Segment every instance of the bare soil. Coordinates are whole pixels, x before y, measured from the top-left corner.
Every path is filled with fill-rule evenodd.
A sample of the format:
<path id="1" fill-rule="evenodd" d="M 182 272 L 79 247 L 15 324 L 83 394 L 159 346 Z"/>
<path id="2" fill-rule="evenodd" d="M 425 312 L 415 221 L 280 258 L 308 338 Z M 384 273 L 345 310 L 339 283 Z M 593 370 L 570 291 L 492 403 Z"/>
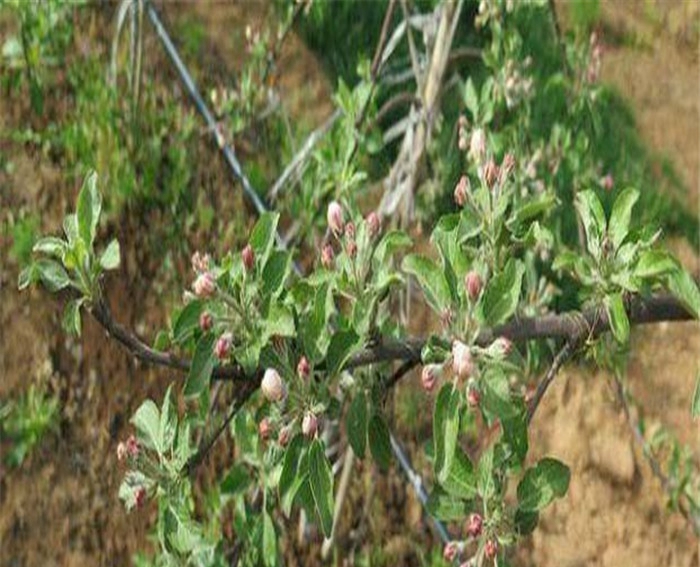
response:
<path id="1" fill-rule="evenodd" d="M 45 382 L 61 401 L 60 432 L 47 437 L 18 470 L 0 465 L 0 566 L 125 565 L 136 551 L 150 548 L 148 533 L 156 518 L 153 505 L 128 516 L 117 499 L 117 489 L 123 473 L 115 460 L 116 443 L 129 432 L 128 419 L 145 396 L 159 398 L 174 375 L 137 365 L 86 316 L 82 340 L 67 339 L 60 328 L 61 304 L 39 289 L 20 295 L 16 290 L 17 265 L 8 256 L 9 235 L 0 234 L 0 400 L 15 397 L 33 381 Z M 698 543 L 683 518 L 664 509 L 665 495 L 637 448 L 613 395 L 610 376 L 583 366 L 571 366 L 556 379 L 536 418 L 530 441 L 538 455 L 555 455 L 573 468 L 570 494 L 544 514 L 539 528 L 516 556 L 519 565 L 684 566 L 700 565 Z M 697 208 L 699 178 L 698 97 L 697 4 L 682 2 L 603 3 L 604 20 L 614 29 L 635 32 L 645 47 L 609 46 L 603 62 L 603 77 L 632 102 L 644 139 L 656 150 L 670 156 L 690 190 L 688 205 Z M 415 497 L 397 471 L 381 478 L 371 465 L 359 465 L 339 535 L 339 562 L 352 561 L 360 551 L 384 550 L 379 563 L 416 566 L 424 561 L 426 545 L 436 540 L 426 525 Z M 694 322 L 680 325 L 657 325 L 633 331 L 628 381 L 650 424 L 663 421 L 686 443 L 700 448 L 700 428 L 691 422 L 688 407 L 700 360 L 700 328 Z M 38 151 L 2 144 L 14 166 L 11 172 L 0 172 L 0 209 L 4 218 L 24 208 L 40 214 L 42 231 L 57 231 L 63 214 L 72 207 L 77 188 L 66 187 L 52 159 Z M 153 251 L 143 250 L 138 239 L 144 220 L 125 218 L 112 228 L 128 258 L 117 275 L 108 280 L 108 292 L 117 319 L 151 338 L 167 317 L 163 299 L 149 286 L 158 266 Z M 291 113 L 316 125 L 330 113 L 329 86 L 314 58 L 294 36 L 282 52 L 280 83 Z M 180 5 L 171 12 L 193 12 L 201 19 L 218 58 L 234 68 L 242 56 L 242 19 L 263 10 L 255 3 L 225 5 Z M 427 469 L 420 445 L 429 432 L 397 414 L 397 433 L 408 442 L 407 450 L 417 467 Z M 285 538 L 289 565 L 319 564 L 318 544 L 298 544 L 292 522 Z M 0 126 L 22 125 L 28 112 L 27 106 L 0 98 Z M 206 482 L 226 461 L 228 442 L 219 445 L 201 479 Z M 673 243 L 689 268 L 699 268 L 697 253 L 682 243 Z M 223 168 L 214 165 L 213 180 L 231 194 L 229 177 Z M 403 384 L 396 396 L 411 397 L 416 377 Z M 661 15 L 649 20 L 647 5 L 655 6 Z M 212 148 L 210 162 L 218 163 Z"/>

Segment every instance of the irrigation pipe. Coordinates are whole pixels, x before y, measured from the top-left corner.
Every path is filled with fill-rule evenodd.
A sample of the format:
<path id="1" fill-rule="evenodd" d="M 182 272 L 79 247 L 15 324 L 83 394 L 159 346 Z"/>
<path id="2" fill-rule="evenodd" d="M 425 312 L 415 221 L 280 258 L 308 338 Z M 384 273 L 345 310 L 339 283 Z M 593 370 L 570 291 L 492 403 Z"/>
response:
<path id="1" fill-rule="evenodd" d="M 258 214 L 262 214 L 268 210 L 264 202 L 253 188 L 245 174 L 233 150 L 218 133 L 218 125 L 203 99 L 192 77 L 181 58 L 151 1 L 146 0 L 145 5 L 148 16 L 169 57 L 195 106 L 207 124 L 208 128 L 215 140 L 234 176 L 241 184 L 245 194 L 251 201 Z M 421 504 L 424 508 L 428 498 L 423 485 L 421 477 L 413 469 L 407 456 L 392 434 L 390 438 L 392 450 L 401 468 L 409 480 Z M 439 520 L 429 515 L 435 529 L 443 542 L 447 542 L 450 538 L 445 527 Z M 284 243 L 278 232 L 276 238 L 279 244 L 284 248 Z M 295 270 L 300 273 L 299 266 L 295 263 Z"/>

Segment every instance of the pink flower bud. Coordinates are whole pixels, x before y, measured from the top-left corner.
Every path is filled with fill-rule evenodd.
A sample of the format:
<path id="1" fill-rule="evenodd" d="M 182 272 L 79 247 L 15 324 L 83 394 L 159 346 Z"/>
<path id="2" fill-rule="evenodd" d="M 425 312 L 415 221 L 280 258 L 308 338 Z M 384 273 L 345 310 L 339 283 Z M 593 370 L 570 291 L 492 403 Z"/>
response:
<path id="1" fill-rule="evenodd" d="M 264 396 L 267 400 L 274 403 L 282 401 L 286 396 L 286 388 L 280 376 L 276 370 L 272 368 L 268 368 L 265 372 L 261 385 L 261 389 Z"/>
<path id="2" fill-rule="evenodd" d="M 252 271 L 255 266 L 255 255 L 253 250 L 250 244 L 247 244 L 241 253 L 242 257 L 242 261 L 245 268 L 248 272 Z"/>
<path id="3" fill-rule="evenodd" d="M 469 537 L 476 538 L 480 536 L 482 532 L 483 526 L 483 520 L 482 516 L 477 513 L 472 513 L 469 517 L 466 527 L 466 532 Z"/>
<path id="4" fill-rule="evenodd" d="M 428 364 L 423 367 L 421 374 L 421 384 L 423 388 L 426 392 L 432 392 L 436 386 L 438 378 L 441 376 L 442 370 L 442 366 L 437 364 Z"/>
<path id="5" fill-rule="evenodd" d="M 480 404 L 481 396 L 476 384 L 468 384 L 467 391 L 467 400 L 469 407 L 473 408 L 477 408 Z"/>
<path id="6" fill-rule="evenodd" d="M 302 423 L 302 432 L 308 439 L 315 437 L 318 429 L 318 420 L 315 414 L 309 412 L 304 415 Z"/>
<path id="7" fill-rule="evenodd" d="M 453 194 L 455 202 L 459 207 L 463 207 L 466 203 L 468 198 L 468 194 L 470 189 L 470 183 L 469 179 L 466 175 L 462 175 L 459 180 L 455 187 L 454 194 Z"/>
<path id="8" fill-rule="evenodd" d="M 129 457 L 133 458 L 137 458 L 140 450 L 140 446 L 138 441 L 133 434 L 127 438 L 126 445 L 126 452 Z"/>
<path id="9" fill-rule="evenodd" d="M 440 320 L 442 324 L 444 327 L 448 327 L 452 324 L 453 318 L 453 314 L 451 309 L 447 308 L 447 309 L 443 310 L 440 315 Z"/>
<path id="10" fill-rule="evenodd" d="M 272 428 L 271 424 L 268 418 L 264 417 L 258 424 L 258 430 L 259 438 L 264 441 L 269 439 Z"/>
<path id="11" fill-rule="evenodd" d="M 378 214 L 373 211 L 367 215 L 366 220 L 370 237 L 373 238 L 377 236 L 381 230 L 381 221 Z"/>
<path id="12" fill-rule="evenodd" d="M 297 367 L 297 375 L 303 380 L 308 379 L 311 370 L 309 360 L 304 356 L 302 356 L 299 361 Z"/>
<path id="13" fill-rule="evenodd" d="M 215 344 L 214 349 L 214 353 L 217 359 L 223 360 L 229 356 L 230 352 L 233 338 L 231 332 L 226 332 L 220 336 Z"/>
<path id="14" fill-rule="evenodd" d="M 443 558 L 450 563 L 455 560 L 459 551 L 459 546 L 457 542 L 449 542 L 444 546 L 443 553 Z"/>
<path id="15" fill-rule="evenodd" d="M 336 201 L 332 201 L 329 205 L 327 211 L 327 222 L 329 227 L 337 236 L 342 234 L 344 221 L 343 220 L 343 211 L 341 205 Z"/>
<path id="16" fill-rule="evenodd" d="M 512 342 L 508 339 L 504 337 L 499 337 L 492 343 L 488 349 L 491 355 L 497 358 L 503 358 L 507 356 L 512 352 L 513 346 Z"/>
<path id="17" fill-rule="evenodd" d="M 278 435 L 278 442 L 280 446 L 285 447 L 289 442 L 291 438 L 292 430 L 291 424 L 287 426 L 282 428 Z"/>
<path id="18" fill-rule="evenodd" d="M 199 326 L 202 331 L 205 332 L 209 331 L 213 325 L 213 317 L 209 312 L 205 311 L 200 314 L 199 321 Z"/>
<path id="19" fill-rule="evenodd" d="M 489 189 L 493 189 L 499 177 L 499 168 L 493 159 L 490 159 L 484 167 L 483 172 L 483 177 L 484 181 L 489 188 Z"/>
<path id="20" fill-rule="evenodd" d="M 328 243 L 323 246 L 321 254 L 321 262 L 324 268 L 331 270 L 333 269 L 334 256 L 335 256 L 332 246 Z"/>
<path id="21" fill-rule="evenodd" d="M 147 495 L 145 487 L 141 486 L 136 489 L 134 494 L 135 496 L 135 501 L 136 507 L 141 508 L 145 503 Z"/>
<path id="22" fill-rule="evenodd" d="M 191 258 L 191 262 L 192 268 L 198 274 L 209 270 L 210 258 L 209 254 L 202 255 L 199 251 L 195 251 Z"/>
<path id="23" fill-rule="evenodd" d="M 454 373 L 462 379 L 468 378 L 473 373 L 473 364 L 470 347 L 458 340 L 455 340 L 452 345 L 453 367 Z"/>
<path id="24" fill-rule="evenodd" d="M 123 462 L 125 459 L 127 455 L 127 451 L 126 444 L 123 442 L 119 442 L 118 446 L 117 447 L 117 458 L 119 462 Z"/>
<path id="25" fill-rule="evenodd" d="M 346 252 L 349 258 L 353 259 L 356 257 L 357 253 L 357 245 L 355 241 L 353 240 L 349 240 L 346 245 Z"/>
<path id="26" fill-rule="evenodd" d="M 501 180 L 503 181 L 511 175 L 515 169 L 516 164 L 514 155 L 511 153 L 507 153 L 504 157 L 501 166 Z"/>
<path id="27" fill-rule="evenodd" d="M 497 541 L 493 539 L 490 539 L 486 541 L 484 548 L 484 554 L 487 560 L 493 560 L 496 556 L 498 552 L 498 545 Z"/>
<path id="28" fill-rule="evenodd" d="M 468 142 L 466 136 L 464 136 L 460 135 L 458 139 L 458 149 L 461 151 L 466 151 L 468 147 Z"/>
<path id="29" fill-rule="evenodd" d="M 611 174 L 607 174 L 602 178 L 600 182 L 603 189 L 607 191 L 611 191 L 614 187 L 614 180 Z"/>
<path id="30" fill-rule="evenodd" d="M 472 302 L 477 300 L 482 288 L 482 280 L 478 272 L 471 270 L 466 274 L 465 279 L 465 287 L 467 291 L 467 295 Z"/>
<path id="31" fill-rule="evenodd" d="M 345 234 L 350 240 L 354 240 L 356 235 L 356 229 L 355 224 L 351 221 L 349 221 L 345 226 L 344 231 Z"/>
<path id="32" fill-rule="evenodd" d="M 483 130 L 477 127 L 472 133 L 470 141 L 469 157 L 476 163 L 479 164 L 483 163 L 486 155 L 486 136 Z"/>
<path id="33" fill-rule="evenodd" d="M 195 280 L 192 287 L 193 291 L 197 297 L 202 298 L 210 297 L 215 292 L 216 286 L 215 279 L 211 272 L 206 271 L 199 274 Z"/>

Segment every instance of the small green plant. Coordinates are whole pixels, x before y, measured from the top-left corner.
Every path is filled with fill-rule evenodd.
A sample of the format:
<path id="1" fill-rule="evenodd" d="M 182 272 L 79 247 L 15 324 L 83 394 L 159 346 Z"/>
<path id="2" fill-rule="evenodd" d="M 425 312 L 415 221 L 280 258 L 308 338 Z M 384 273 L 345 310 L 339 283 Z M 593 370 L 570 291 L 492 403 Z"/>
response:
<path id="1" fill-rule="evenodd" d="M 8 401 L 0 406 L 0 440 L 10 443 L 10 448 L 6 455 L 6 462 L 11 466 L 19 467 L 29 453 L 35 448 L 48 433 L 57 431 L 59 412 L 58 400 L 47 393 L 44 388 L 31 384 L 27 392 L 21 395 L 18 400 Z"/>

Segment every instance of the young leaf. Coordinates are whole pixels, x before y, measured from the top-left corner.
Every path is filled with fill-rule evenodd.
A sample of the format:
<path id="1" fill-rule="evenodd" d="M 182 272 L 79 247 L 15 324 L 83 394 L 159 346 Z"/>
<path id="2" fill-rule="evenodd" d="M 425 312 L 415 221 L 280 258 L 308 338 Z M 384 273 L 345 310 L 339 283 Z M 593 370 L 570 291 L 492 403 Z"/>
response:
<path id="1" fill-rule="evenodd" d="M 351 403 L 347 415 L 346 422 L 346 426 L 349 442 L 356 456 L 360 458 L 364 457 L 367 440 L 367 426 L 368 422 L 367 415 L 367 404 L 365 392 L 361 391 L 356 394 Z"/>
<path id="2" fill-rule="evenodd" d="M 368 438 L 370 451 L 374 460 L 382 471 L 387 471 L 391 463 L 391 442 L 389 429 L 381 415 L 375 412 L 370 419 L 368 426 Z"/>
<path id="3" fill-rule="evenodd" d="M 200 338 L 197 344 L 184 389 L 184 394 L 186 398 L 192 398 L 196 397 L 208 386 L 210 377 L 215 365 L 215 358 L 213 349 L 216 338 L 213 334 L 209 333 Z"/>
<path id="4" fill-rule="evenodd" d="M 304 439 L 302 435 L 298 433 L 289 444 L 285 452 L 283 463 L 278 486 L 278 490 L 283 512 L 286 516 L 289 516 L 296 494 L 302 483 L 308 480 L 308 465 L 306 460 L 307 456 L 304 446 Z"/>
<path id="5" fill-rule="evenodd" d="M 575 206 L 585 229 L 587 240 L 587 245 L 589 253 L 597 259 L 600 259 L 602 248 L 602 240 L 606 225 L 605 217 L 602 205 L 595 193 L 591 190 L 587 190 L 576 193 Z"/>
<path id="6" fill-rule="evenodd" d="M 694 420 L 700 418 L 700 369 L 697 375 L 695 388 L 692 400 L 691 407 L 691 415 Z"/>
<path id="7" fill-rule="evenodd" d="M 568 467 L 556 459 L 550 458 L 544 458 L 526 472 L 517 489 L 517 496 L 520 510 L 527 512 L 537 511 L 549 505 L 555 498 L 559 498 L 565 495 L 568 489 L 570 478 L 570 471 Z"/>
<path id="8" fill-rule="evenodd" d="M 626 188 L 618 196 L 613 206 L 608 228 L 608 233 L 613 249 L 617 250 L 624 240 L 629 231 L 630 222 L 632 209 L 639 198 L 639 193 L 636 189 L 630 188 Z"/>
<path id="9" fill-rule="evenodd" d="M 454 497 L 453 500 L 462 499 L 471 499 L 475 497 L 477 492 L 477 481 L 475 472 L 472 464 L 468 457 L 458 445 L 455 448 L 455 452 L 448 476 L 442 484 L 442 486 L 448 493 Z"/>
<path id="10" fill-rule="evenodd" d="M 160 425 L 160 411 L 152 400 L 148 399 L 143 402 L 134 415 L 131 420 L 137 431 L 139 439 L 146 447 L 155 450 L 160 454 L 162 453 L 162 445 Z"/>
<path id="11" fill-rule="evenodd" d="M 62 327 L 67 332 L 80 337 L 81 331 L 81 324 L 80 307 L 83 301 L 81 297 L 80 299 L 71 300 L 66 306 L 62 321 Z"/>
<path id="12" fill-rule="evenodd" d="M 39 239 L 34 245 L 32 251 L 36 253 L 43 253 L 60 259 L 67 248 L 67 243 L 62 239 L 54 237 L 45 237 Z"/>
<path id="13" fill-rule="evenodd" d="M 700 291 L 692 277 L 686 270 L 680 268 L 668 275 L 668 279 L 667 283 L 669 290 L 689 311 L 695 319 L 700 319 Z"/>
<path id="14" fill-rule="evenodd" d="M 269 254 L 274 244 L 276 233 L 277 224 L 279 219 L 279 213 L 266 212 L 261 215 L 255 225 L 250 236 L 249 243 L 254 250 L 255 256 L 260 265 L 265 265 Z"/>
<path id="15" fill-rule="evenodd" d="M 325 455 L 323 444 L 318 440 L 314 440 L 311 445 L 309 452 L 309 478 L 316 509 L 324 535 L 330 537 L 333 525 L 333 479 L 331 467 Z"/>
<path id="16" fill-rule="evenodd" d="M 458 391 L 454 389 L 452 385 L 448 383 L 443 386 L 436 399 L 433 420 L 433 438 L 435 459 L 434 467 L 438 480 L 441 484 L 448 479 L 456 451 L 460 420 L 459 410 L 460 396 Z"/>
<path id="17" fill-rule="evenodd" d="M 264 563 L 269 567 L 274 567 L 277 563 L 277 540 L 274 525 L 270 515 L 267 511 L 263 511 L 262 547 Z"/>
<path id="18" fill-rule="evenodd" d="M 653 277 L 672 272 L 678 269 L 678 264 L 668 252 L 663 250 L 647 250 L 640 255 L 637 263 L 634 269 L 634 275 L 641 278 L 646 278 Z"/>
<path id="19" fill-rule="evenodd" d="M 486 325 L 493 326 L 503 323 L 511 317 L 517 308 L 522 286 L 522 280 L 524 273 L 524 267 L 522 263 L 511 258 L 507 263 L 503 271 L 491 279 L 487 285 L 479 305 L 482 319 Z"/>
<path id="20" fill-rule="evenodd" d="M 112 270 L 118 268 L 120 261 L 120 247 L 119 242 L 114 238 L 103 252 L 99 260 L 100 266 L 105 270 Z"/>
<path id="21" fill-rule="evenodd" d="M 264 266 L 262 274 L 263 284 L 263 295 L 277 297 L 282 290 L 287 275 L 288 275 L 291 264 L 291 255 L 287 252 L 279 250 L 274 250 Z"/>
<path id="22" fill-rule="evenodd" d="M 160 435 L 163 452 L 173 451 L 173 446 L 177 431 L 178 422 L 176 409 L 171 399 L 172 383 L 167 388 L 160 414 Z"/>
<path id="23" fill-rule="evenodd" d="M 70 283 L 69 277 L 65 269 L 57 261 L 42 258 L 36 261 L 33 265 L 41 281 L 50 292 L 55 292 L 67 287 Z"/>
<path id="24" fill-rule="evenodd" d="M 449 306 L 450 302 L 450 292 L 449 287 L 442 270 L 431 260 L 423 256 L 413 254 L 405 257 L 402 264 L 402 268 L 404 272 L 415 276 L 428 302 L 436 312 L 440 312 Z"/>
<path id="25" fill-rule="evenodd" d="M 612 295 L 606 296 L 604 302 L 610 326 L 614 336 L 619 343 L 624 343 L 628 340 L 630 327 L 628 318 L 625 309 L 622 294 L 618 293 Z"/>
<path id="26" fill-rule="evenodd" d="M 238 464 L 233 466 L 220 485 L 221 494 L 227 496 L 234 496 L 242 493 L 247 489 L 251 482 L 250 476 L 245 466 Z"/>
<path id="27" fill-rule="evenodd" d="M 331 339 L 327 352 L 326 363 L 329 376 L 334 376 L 340 372 L 347 361 L 350 357 L 360 345 L 360 337 L 352 330 L 338 331 Z"/>
<path id="28" fill-rule="evenodd" d="M 466 502 L 449 494 L 439 486 L 435 486 L 429 496 L 426 506 L 428 513 L 437 519 L 445 522 L 456 521 L 462 521 L 467 517 L 469 510 Z"/>
<path id="29" fill-rule="evenodd" d="M 177 344 L 181 344 L 188 339 L 199 326 L 199 318 L 205 304 L 199 300 L 192 300 L 181 310 L 173 325 L 173 342 Z"/>
<path id="30" fill-rule="evenodd" d="M 77 215 L 78 233 L 88 248 L 91 249 L 94 239 L 101 209 L 101 196 L 97 188 L 97 172 L 91 171 L 86 177 L 84 181 L 78 198 L 77 209 Z"/>

